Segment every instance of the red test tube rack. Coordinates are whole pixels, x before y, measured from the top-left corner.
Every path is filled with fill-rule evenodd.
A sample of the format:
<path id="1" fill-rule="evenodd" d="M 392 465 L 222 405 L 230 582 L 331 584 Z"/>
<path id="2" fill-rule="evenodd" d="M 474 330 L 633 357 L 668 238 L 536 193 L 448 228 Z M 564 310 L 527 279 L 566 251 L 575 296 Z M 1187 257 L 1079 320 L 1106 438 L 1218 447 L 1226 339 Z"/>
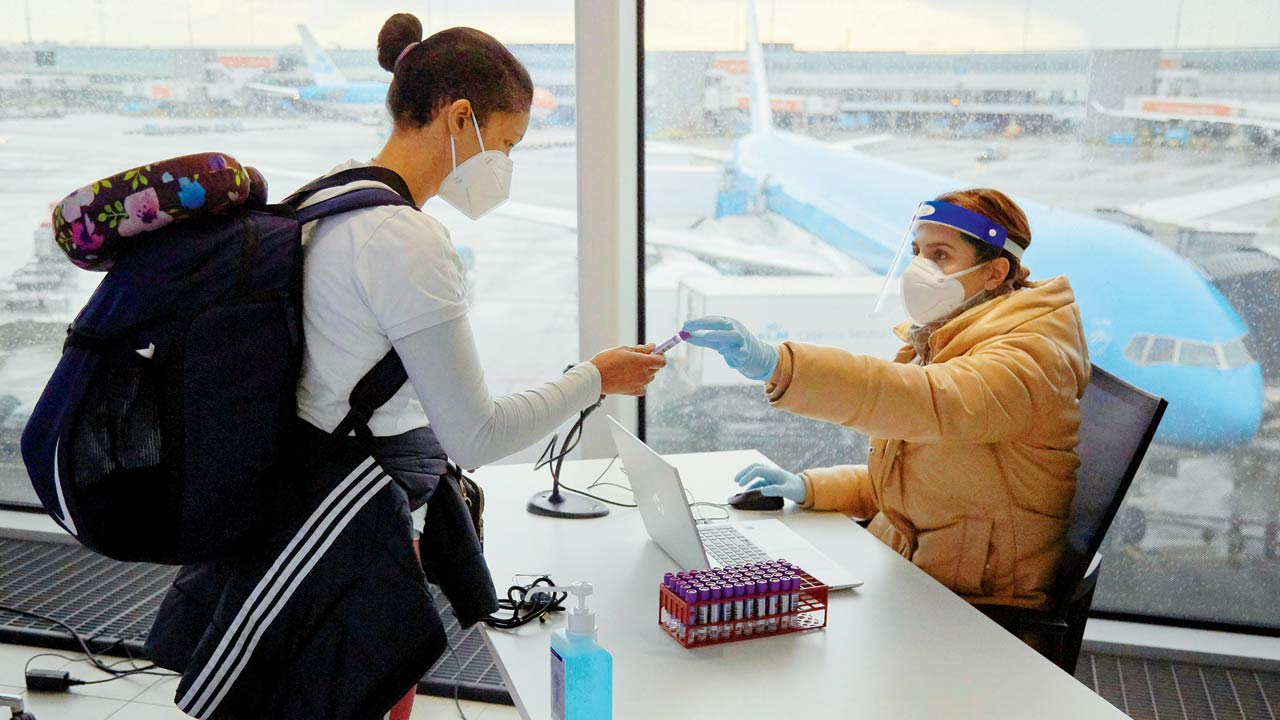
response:
<path id="1" fill-rule="evenodd" d="M 687 649 L 819 629 L 826 626 L 829 589 L 803 570 L 783 560 L 666 574 L 660 589 L 658 622 L 661 628 Z"/>

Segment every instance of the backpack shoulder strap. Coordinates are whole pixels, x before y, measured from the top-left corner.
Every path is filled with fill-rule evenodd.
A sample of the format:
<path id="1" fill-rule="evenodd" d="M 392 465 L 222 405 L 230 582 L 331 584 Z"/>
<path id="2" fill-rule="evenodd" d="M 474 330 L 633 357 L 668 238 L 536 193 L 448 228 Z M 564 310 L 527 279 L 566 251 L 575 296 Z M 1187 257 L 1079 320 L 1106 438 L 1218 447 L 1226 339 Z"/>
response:
<path id="1" fill-rule="evenodd" d="M 395 172 L 383 167 L 367 166 L 348 169 L 319 179 L 308 184 L 284 200 L 282 204 L 295 210 L 297 220 L 303 224 L 327 217 L 366 208 L 392 205 L 418 208 L 404 180 Z M 358 188 L 307 206 L 299 208 L 306 200 L 322 190 L 338 187 L 357 181 L 372 181 L 388 186 Z"/>
<path id="2" fill-rule="evenodd" d="M 419 209 L 402 177 L 390 169 L 377 166 L 362 166 L 341 171 L 309 183 L 285 200 L 283 204 L 296 208 L 316 192 L 358 181 L 373 181 L 388 186 L 392 191 L 381 188 L 360 188 L 297 210 L 297 221 L 303 223 L 359 209 L 388 205 L 408 206 Z M 356 383 L 349 397 L 350 411 L 331 434 L 336 437 L 346 437 L 354 430 L 361 439 L 369 441 L 373 438 L 368 424 L 374 412 L 392 398 L 407 380 L 407 373 L 394 347 Z"/>
<path id="3" fill-rule="evenodd" d="M 372 439 L 372 434 L 368 424 L 374 412 L 392 398 L 400 389 L 407 380 L 407 373 L 394 347 L 356 383 L 349 397 L 350 411 L 332 433 L 336 437 L 346 437 L 354 430 L 361 439 L 368 441 Z"/>
<path id="4" fill-rule="evenodd" d="M 357 181 L 372 181 L 386 185 L 410 204 L 414 204 L 412 195 L 406 182 L 398 173 L 385 167 L 371 165 L 350 168 L 316 179 L 305 185 L 284 200 L 283 204 L 297 207 L 309 197 L 319 191 L 348 184 Z"/>
<path id="5" fill-rule="evenodd" d="M 370 187 L 350 191 L 335 197 L 314 203 L 296 211 L 295 216 L 298 222 L 304 225 L 313 221 L 361 209 L 385 206 L 405 206 L 417 209 L 416 205 L 403 199 L 400 195 L 387 189 Z"/>

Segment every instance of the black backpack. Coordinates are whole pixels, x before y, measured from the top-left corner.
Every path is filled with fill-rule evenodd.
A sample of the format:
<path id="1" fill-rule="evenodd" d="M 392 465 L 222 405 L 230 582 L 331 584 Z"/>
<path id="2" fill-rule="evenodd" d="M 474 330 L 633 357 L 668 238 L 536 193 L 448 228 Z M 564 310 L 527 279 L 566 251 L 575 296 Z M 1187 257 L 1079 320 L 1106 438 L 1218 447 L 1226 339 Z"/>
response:
<path id="1" fill-rule="evenodd" d="M 48 513 L 86 547 L 118 560 L 182 564 L 224 557 L 258 535 L 270 510 L 270 502 L 284 477 L 278 466 L 295 416 L 295 396 L 302 355 L 302 228 L 308 222 L 382 204 L 416 207 L 402 178 L 388 169 L 362 166 L 311 182 L 280 205 L 251 200 L 200 218 L 182 218 L 178 208 L 168 226 L 131 243 L 111 259 L 109 272 L 69 328 L 61 359 L 32 414 L 22 438 L 22 454 L 35 490 Z M 404 370 L 393 350 L 356 388 L 353 411 L 339 431 L 366 434 L 368 417 L 404 383 Z M 319 190 L 371 179 L 392 188 L 359 188 L 299 209 L 300 204 Z M 128 201 L 114 205 L 130 213 Z"/>

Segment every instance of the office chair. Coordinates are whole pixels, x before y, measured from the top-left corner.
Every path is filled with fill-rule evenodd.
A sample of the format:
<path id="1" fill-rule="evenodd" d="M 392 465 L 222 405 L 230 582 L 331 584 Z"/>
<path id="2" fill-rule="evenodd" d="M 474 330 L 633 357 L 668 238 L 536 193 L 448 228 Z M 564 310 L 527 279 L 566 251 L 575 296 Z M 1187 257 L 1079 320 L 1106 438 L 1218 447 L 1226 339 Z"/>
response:
<path id="1" fill-rule="evenodd" d="M 1167 408 L 1167 401 L 1128 384 L 1094 365 L 1089 384 L 1080 402 L 1081 418 L 1078 451 L 1081 463 L 1077 476 L 1077 486 L 1069 517 L 1065 549 L 1052 593 L 1053 605 L 1044 611 L 997 606 L 978 606 L 980 610 L 1070 674 L 1074 674 L 1086 622 L 1100 572 L 1102 556 L 1098 552 Z"/>

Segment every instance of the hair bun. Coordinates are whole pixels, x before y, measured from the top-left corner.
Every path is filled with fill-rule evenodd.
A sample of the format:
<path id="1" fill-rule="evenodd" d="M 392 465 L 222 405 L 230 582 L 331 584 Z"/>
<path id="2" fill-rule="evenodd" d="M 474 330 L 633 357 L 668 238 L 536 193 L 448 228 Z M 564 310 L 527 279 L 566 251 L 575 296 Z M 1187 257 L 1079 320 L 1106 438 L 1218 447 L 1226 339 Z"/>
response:
<path id="1" fill-rule="evenodd" d="M 380 66 L 389 72 L 393 72 L 397 60 L 406 47 L 414 43 L 419 42 L 423 39 L 423 26 L 416 16 L 408 13 L 397 13 L 387 19 L 379 33 L 377 41 L 378 62 Z"/>

